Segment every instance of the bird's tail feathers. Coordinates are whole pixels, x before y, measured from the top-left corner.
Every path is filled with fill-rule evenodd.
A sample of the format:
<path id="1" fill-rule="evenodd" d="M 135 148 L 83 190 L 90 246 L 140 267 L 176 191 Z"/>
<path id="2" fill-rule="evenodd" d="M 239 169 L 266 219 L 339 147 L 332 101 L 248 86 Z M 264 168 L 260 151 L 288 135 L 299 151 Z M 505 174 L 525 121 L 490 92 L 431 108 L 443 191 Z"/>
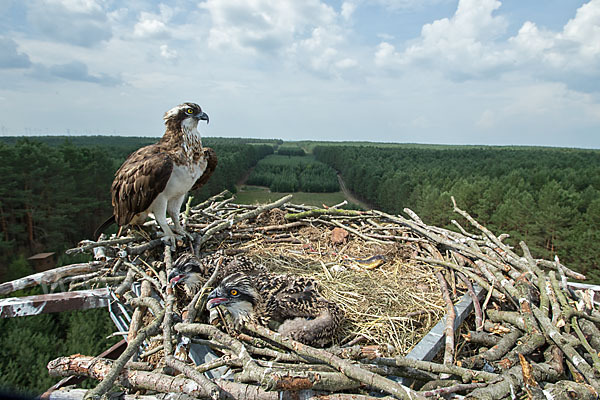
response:
<path id="1" fill-rule="evenodd" d="M 102 234 L 104 230 L 114 223 L 116 222 L 115 216 L 113 215 L 106 220 L 95 230 L 94 235 L 94 239 L 98 239 L 98 237 Z"/>

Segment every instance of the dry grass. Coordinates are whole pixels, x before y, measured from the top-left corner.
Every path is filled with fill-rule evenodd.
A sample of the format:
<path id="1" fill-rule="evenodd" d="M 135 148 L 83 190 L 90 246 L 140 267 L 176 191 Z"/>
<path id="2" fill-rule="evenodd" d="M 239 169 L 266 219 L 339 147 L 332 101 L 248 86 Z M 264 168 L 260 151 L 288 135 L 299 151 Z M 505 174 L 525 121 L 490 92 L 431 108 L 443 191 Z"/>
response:
<path id="1" fill-rule="evenodd" d="M 444 313 L 444 305 L 432 267 L 419 265 L 410 260 L 413 250 L 408 244 L 381 244 L 365 241 L 351 234 L 347 243 L 336 245 L 331 242 L 331 228 L 322 225 L 305 227 L 280 235 L 256 235 L 253 239 L 240 243 L 231 244 L 226 247 L 246 250 L 246 255 L 265 265 L 273 272 L 312 276 L 320 282 L 321 293 L 327 298 L 337 303 L 345 312 L 346 318 L 339 338 L 341 345 L 359 336 L 365 339 L 361 344 L 374 344 L 393 347 L 392 354 L 405 355 L 437 323 Z M 370 271 L 355 261 L 375 255 L 384 255 L 386 263 Z M 258 217 L 257 225 L 282 223 L 283 215 L 276 210 Z M 295 239 L 301 243 L 271 242 L 282 237 Z"/>

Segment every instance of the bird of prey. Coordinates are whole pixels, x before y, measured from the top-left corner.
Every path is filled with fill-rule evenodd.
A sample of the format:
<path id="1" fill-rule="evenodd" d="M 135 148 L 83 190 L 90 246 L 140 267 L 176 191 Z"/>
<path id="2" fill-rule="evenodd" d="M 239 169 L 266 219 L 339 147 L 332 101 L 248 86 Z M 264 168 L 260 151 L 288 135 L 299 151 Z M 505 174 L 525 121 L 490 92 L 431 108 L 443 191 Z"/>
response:
<path id="1" fill-rule="evenodd" d="M 237 272 L 224 278 L 220 284 L 209 294 L 207 306 L 209 310 L 219 305 L 224 306 L 231 315 L 236 325 L 240 326 L 247 320 L 253 320 L 276 330 L 281 334 L 295 340 L 312 346 L 323 347 L 332 342 L 343 318 L 343 312 L 337 305 L 321 296 L 318 292 L 316 282 L 310 278 L 284 274 L 280 275 L 266 272 L 251 273 Z"/>
<path id="2" fill-rule="evenodd" d="M 243 256 L 227 256 L 222 253 L 216 253 L 200 260 L 191 254 L 184 254 L 175 261 L 168 279 L 172 286 L 181 285 L 189 296 L 193 296 L 202 286 L 218 265 L 219 269 L 216 279 L 216 288 L 209 294 L 207 308 L 211 311 L 220 304 L 228 310 L 237 326 L 241 326 L 247 320 L 252 320 L 276 330 L 280 333 L 306 344 L 322 347 L 332 342 L 343 319 L 343 312 L 336 304 L 319 295 L 316 282 L 311 278 L 282 274 L 270 273 L 263 265 L 255 263 Z"/>
<path id="3" fill-rule="evenodd" d="M 114 215 L 99 228 L 96 235 L 115 221 L 119 226 L 138 225 L 144 222 L 151 212 L 163 231 L 165 237 L 173 242 L 176 234 L 187 236 L 179 221 L 180 209 L 188 191 L 197 189 L 207 182 L 217 165 L 217 158 L 213 149 L 202 146 L 201 136 L 197 129 L 198 122 L 202 120 L 208 123 L 209 118 L 199 105 L 192 103 L 183 103 L 166 112 L 163 117 L 166 127 L 164 135 L 157 143 L 141 148 L 129 156 L 116 173 L 111 188 Z M 174 230 L 170 228 L 167 222 L 167 213 L 172 219 Z"/>
<path id="4" fill-rule="evenodd" d="M 188 297 L 192 297 L 200 289 L 213 273 L 218 264 L 219 266 L 219 271 L 215 279 L 216 284 L 220 283 L 226 276 L 236 272 L 259 272 L 257 271 L 266 272 L 264 266 L 254 263 L 245 257 L 240 255 L 236 256 L 228 256 L 223 251 L 219 251 L 199 259 L 194 255 L 190 253 L 184 253 L 177 258 L 168 277 L 168 281 L 172 287 L 180 286 Z"/>

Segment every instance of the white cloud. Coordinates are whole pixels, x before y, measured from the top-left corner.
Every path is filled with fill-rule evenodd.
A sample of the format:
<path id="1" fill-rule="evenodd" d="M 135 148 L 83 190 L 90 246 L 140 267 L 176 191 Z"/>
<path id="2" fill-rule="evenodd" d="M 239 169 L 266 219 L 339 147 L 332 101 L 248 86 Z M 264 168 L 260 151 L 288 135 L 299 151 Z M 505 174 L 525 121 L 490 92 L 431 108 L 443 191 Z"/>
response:
<path id="1" fill-rule="evenodd" d="M 154 38 L 167 36 L 167 27 L 165 23 L 157 18 L 151 14 L 147 13 L 142 13 L 139 21 L 134 27 L 133 33 L 135 37 L 142 38 L 149 38 L 154 37 Z"/>
<path id="2" fill-rule="evenodd" d="M 160 46 L 160 53 L 163 58 L 171 60 L 177 58 L 178 54 L 176 50 L 171 50 L 167 44 L 163 44 L 161 45 Z"/>
<path id="3" fill-rule="evenodd" d="M 381 5 L 390 10 L 420 9 L 441 3 L 449 1 L 447 0 L 364 0 L 362 1 L 376 3 Z"/>
<path id="4" fill-rule="evenodd" d="M 357 7 L 358 6 L 354 3 L 349 1 L 345 1 L 342 3 L 341 10 L 341 15 L 345 20 L 349 20 L 351 18 Z"/>
<path id="5" fill-rule="evenodd" d="M 382 67 L 395 67 L 398 63 L 400 56 L 396 51 L 395 47 L 391 44 L 387 42 L 381 42 L 377 47 L 375 54 L 375 65 Z"/>
<path id="6" fill-rule="evenodd" d="M 578 9 L 574 18 L 568 21 L 561 32 L 554 32 L 538 28 L 536 24 L 529 21 L 523 24 L 517 35 L 509 39 L 515 57 L 524 62 L 543 60 L 542 72 L 549 72 L 548 67 L 560 70 L 568 70 L 588 73 L 600 67 L 600 0 L 593 0 L 583 5 Z"/>
<path id="7" fill-rule="evenodd" d="M 63 7 L 70 12 L 87 14 L 88 13 L 92 13 L 102 11 L 102 8 L 98 2 L 94 0 L 46 0 L 47 4 L 52 4 L 59 5 Z"/>
<path id="8" fill-rule="evenodd" d="M 495 14 L 500 10 L 501 2 L 497 0 L 459 0 L 455 15 L 437 20 L 423 26 L 420 37 L 399 50 L 388 40 L 382 41 L 375 50 L 374 61 L 377 66 L 388 69 L 404 70 L 409 67 L 427 68 L 439 71 L 455 80 L 474 79 L 489 79 L 515 71 L 546 79 L 563 81 L 583 90 L 583 86 L 598 88 L 598 84 L 581 81 L 581 76 L 600 76 L 600 0 L 592 0 L 580 7 L 573 18 L 558 32 L 540 28 L 534 22 L 526 21 L 515 36 L 504 39 L 508 23 L 504 16 Z M 575 78 L 567 76 L 567 72 L 578 73 Z"/>
<path id="9" fill-rule="evenodd" d="M 329 6 L 317 0 L 296 1 L 292 0 L 282 0 L 275 2 L 268 0 L 256 0 L 251 2 L 243 0 L 207 0 L 199 5 L 210 13 L 212 24 L 209 35 L 209 44 L 212 48 L 231 47 L 252 52 L 267 53 L 277 52 L 293 43 L 298 37 L 302 37 L 316 27 L 332 24 L 336 17 L 335 11 Z"/>
<path id="10" fill-rule="evenodd" d="M 460 0 L 454 16 L 437 20 L 423 26 L 420 39 L 415 43 L 407 47 L 398 60 L 401 64 L 422 63 L 445 67 L 452 73 L 461 73 L 465 71 L 475 73 L 497 65 L 502 62 L 502 54 L 489 47 L 488 43 L 506 30 L 507 23 L 502 16 L 493 16 L 493 12 L 499 8 L 501 3 L 497 0 Z"/>

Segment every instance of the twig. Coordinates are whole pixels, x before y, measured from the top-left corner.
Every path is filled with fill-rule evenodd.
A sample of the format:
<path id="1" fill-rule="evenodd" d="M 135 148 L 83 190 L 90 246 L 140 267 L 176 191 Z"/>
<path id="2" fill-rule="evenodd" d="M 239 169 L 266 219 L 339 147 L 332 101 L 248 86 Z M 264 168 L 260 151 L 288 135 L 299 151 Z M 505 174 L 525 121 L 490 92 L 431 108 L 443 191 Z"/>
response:
<path id="1" fill-rule="evenodd" d="M 115 380 L 131 357 L 137 352 L 139 347 L 145 339 L 158 333 L 164 316 L 164 309 L 156 317 L 154 321 L 140 331 L 134 340 L 130 342 L 124 352 L 120 355 L 102 381 L 93 389 L 88 392 L 85 397 L 87 399 L 100 399 L 112 386 Z"/>
<path id="2" fill-rule="evenodd" d="M 197 253 L 201 246 L 210 239 L 213 235 L 222 230 L 232 225 L 237 222 L 257 216 L 263 212 L 280 206 L 291 199 L 293 195 L 288 195 L 272 203 L 259 207 L 255 209 L 239 215 L 234 216 L 230 221 L 224 221 L 206 231 L 204 235 L 198 236 L 195 241 L 195 247 Z"/>
<path id="3" fill-rule="evenodd" d="M 65 253 L 70 255 L 71 254 L 82 253 L 88 250 L 98 247 L 111 246 L 109 245 L 127 244 L 138 239 L 134 237 L 129 236 L 127 237 L 123 237 L 114 239 L 97 241 L 98 242 L 90 241 L 82 241 L 84 244 L 78 247 L 65 250 Z"/>
<path id="4" fill-rule="evenodd" d="M 474 291 L 473 286 L 470 280 L 463 274 L 459 272 L 459 276 L 464 283 L 467 287 L 467 291 L 473 303 L 474 308 L 475 320 L 476 331 L 483 331 L 483 315 L 480 303 L 478 298 Z"/>
<path id="5" fill-rule="evenodd" d="M 391 380 L 365 370 L 324 350 L 311 347 L 285 337 L 277 333 L 271 331 L 259 325 L 248 323 L 245 328 L 255 333 L 268 338 L 301 355 L 308 356 L 322 361 L 332 366 L 340 371 L 350 378 L 355 379 L 377 389 L 393 395 L 397 398 L 402 399 L 421 399 L 422 397 L 416 392 L 409 388 Z"/>
<path id="6" fill-rule="evenodd" d="M 484 387 L 488 385 L 487 383 L 471 383 L 467 384 L 458 384 L 433 390 L 418 392 L 426 397 L 439 397 L 463 391 L 470 391 L 477 388 Z"/>
<path id="7" fill-rule="evenodd" d="M 217 385 L 207 378 L 203 374 L 172 356 L 166 356 L 165 359 L 166 364 L 171 367 L 175 369 L 180 371 L 188 377 L 200 385 L 205 390 L 209 397 L 214 400 L 218 400 L 220 397 L 220 389 Z"/>
<path id="8" fill-rule="evenodd" d="M 326 209 L 320 209 L 316 208 L 310 210 L 298 213 L 289 213 L 285 215 L 285 218 L 290 221 L 293 221 L 305 218 L 317 217 L 325 215 L 340 216 L 360 216 L 366 213 L 362 211 L 339 209 L 332 208 Z"/>
<path id="9" fill-rule="evenodd" d="M 230 194 L 232 194 L 227 189 L 220 192 L 220 193 L 213 196 L 201 203 L 191 208 L 193 212 L 198 211 L 204 208 L 213 202 Z"/>
<path id="10" fill-rule="evenodd" d="M 456 317 L 456 312 L 448 290 L 446 281 L 442 274 L 439 270 L 435 273 L 439 283 L 443 298 L 446 304 L 446 325 L 444 330 L 445 338 L 445 346 L 443 362 L 444 365 L 454 365 L 454 321 Z M 442 374 L 441 379 L 445 379 L 448 377 Z"/>

